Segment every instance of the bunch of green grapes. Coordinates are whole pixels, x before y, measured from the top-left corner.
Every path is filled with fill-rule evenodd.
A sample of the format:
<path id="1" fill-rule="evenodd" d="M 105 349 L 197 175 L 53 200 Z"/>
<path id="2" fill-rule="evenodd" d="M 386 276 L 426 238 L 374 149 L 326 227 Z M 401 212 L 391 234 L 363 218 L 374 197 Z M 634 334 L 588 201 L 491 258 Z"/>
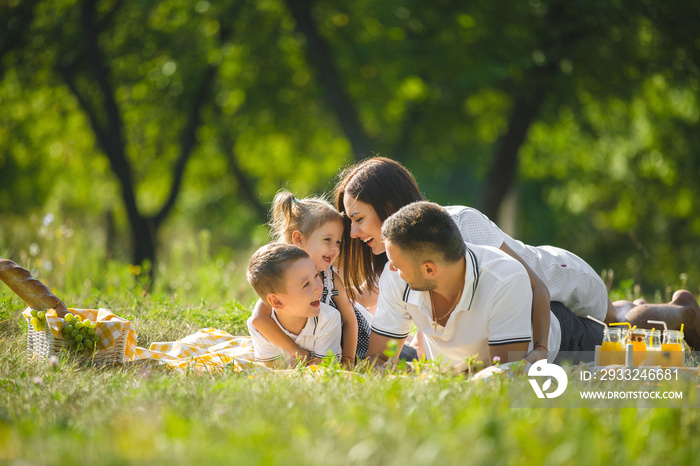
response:
<path id="1" fill-rule="evenodd" d="M 32 308 L 31 313 L 32 318 L 31 318 L 30 322 L 33 327 L 35 331 L 40 332 L 45 330 L 47 325 L 46 318 L 46 311 L 42 310 L 40 311 Z"/>
<path id="2" fill-rule="evenodd" d="M 81 316 L 67 313 L 64 318 L 62 332 L 64 337 L 69 344 L 70 349 L 80 352 L 95 351 L 98 345 L 98 338 L 95 331 L 96 323 L 86 319 L 84 321 Z"/>

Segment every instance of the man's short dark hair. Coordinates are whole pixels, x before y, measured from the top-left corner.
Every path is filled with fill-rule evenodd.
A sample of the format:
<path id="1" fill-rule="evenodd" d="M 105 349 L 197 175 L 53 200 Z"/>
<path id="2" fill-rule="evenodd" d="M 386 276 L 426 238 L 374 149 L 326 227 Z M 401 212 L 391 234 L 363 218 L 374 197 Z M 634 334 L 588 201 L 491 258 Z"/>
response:
<path id="1" fill-rule="evenodd" d="M 285 273 L 292 263 L 300 259 L 309 258 L 309 255 L 302 249 L 296 246 L 285 243 L 270 243 L 258 249 L 252 256 L 248 265 L 247 272 L 247 279 L 249 283 L 261 299 L 265 301 L 268 293 L 282 293 L 286 291 Z"/>
<path id="2" fill-rule="evenodd" d="M 426 201 L 412 203 L 403 207 L 385 220 L 382 226 L 382 234 L 385 239 L 402 250 L 408 252 L 418 260 L 421 261 L 441 259 L 446 262 L 452 263 L 462 259 L 466 253 L 466 247 L 458 227 L 452 218 L 442 206 Z M 434 256 L 440 254 L 440 258 Z"/>

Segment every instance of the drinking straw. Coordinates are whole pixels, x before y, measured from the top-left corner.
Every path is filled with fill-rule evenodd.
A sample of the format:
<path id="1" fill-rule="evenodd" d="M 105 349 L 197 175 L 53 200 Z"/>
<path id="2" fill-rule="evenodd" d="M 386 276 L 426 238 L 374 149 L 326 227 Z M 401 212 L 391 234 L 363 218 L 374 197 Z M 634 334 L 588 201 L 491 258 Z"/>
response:
<path id="1" fill-rule="evenodd" d="M 608 328 L 608 325 L 605 323 L 589 315 L 587 315 L 587 318 L 596 322 L 602 325 L 606 328 Z"/>
<path id="2" fill-rule="evenodd" d="M 666 322 L 653 320 L 649 320 L 646 322 L 654 324 L 659 324 L 663 325 L 664 329 L 664 331 L 668 330 Z"/>
<path id="3" fill-rule="evenodd" d="M 628 322 L 620 322 L 616 323 L 611 323 L 610 326 L 622 326 L 627 325 L 630 329 L 630 331 L 632 327 L 630 323 Z"/>
<path id="4" fill-rule="evenodd" d="M 682 323 L 680 328 L 680 332 L 683 333 L 684 325 L 684 323 Z"/>

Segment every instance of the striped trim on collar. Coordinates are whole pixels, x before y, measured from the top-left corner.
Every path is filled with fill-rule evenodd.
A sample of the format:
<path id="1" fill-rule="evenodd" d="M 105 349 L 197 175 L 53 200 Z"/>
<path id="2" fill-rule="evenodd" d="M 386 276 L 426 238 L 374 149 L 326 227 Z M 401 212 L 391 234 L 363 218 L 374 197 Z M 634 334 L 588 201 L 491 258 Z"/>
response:
<path id="1" fill-rule="evenodd" d="M 479 270 L 478 261 L 473 251 L 467 247 L 467 251 L 472 261 L 471 263 L 474 276 L 472 294 L 469 304 L 467 308 L 469 311 L 472 305 L 477 288 L 479 280 L 480 275 Z"/>

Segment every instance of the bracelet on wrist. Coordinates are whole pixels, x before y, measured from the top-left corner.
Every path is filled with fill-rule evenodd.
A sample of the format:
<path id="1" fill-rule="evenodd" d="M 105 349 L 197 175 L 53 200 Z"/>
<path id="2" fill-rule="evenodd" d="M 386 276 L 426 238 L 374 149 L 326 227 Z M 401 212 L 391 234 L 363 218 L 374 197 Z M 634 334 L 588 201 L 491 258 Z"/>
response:
<path id="1" fill-rule="evenodd" d="M 533 347 L 533 350 L 539 347 L 544 349 L 544 350 L 548 352 L 547 346 L 546 348 L 544 345 L 538 344 Z"/>

